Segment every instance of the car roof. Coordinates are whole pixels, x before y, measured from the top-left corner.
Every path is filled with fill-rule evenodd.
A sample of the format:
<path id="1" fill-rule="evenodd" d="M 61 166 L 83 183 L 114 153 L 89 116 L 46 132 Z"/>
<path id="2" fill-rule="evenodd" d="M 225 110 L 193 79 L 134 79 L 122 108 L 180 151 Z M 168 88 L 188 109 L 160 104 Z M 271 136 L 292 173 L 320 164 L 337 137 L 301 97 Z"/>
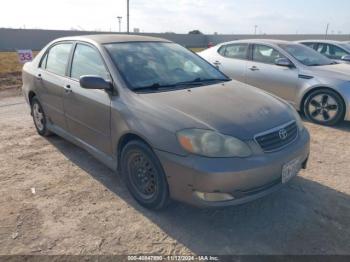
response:
<path id="1" fill-rule="evenodd" d="M 314 40 L 310 39 L 312 40 L 301 40 L 296 42 L 305 43 L 323 43 L 336 44 L 343 43 L 345 42 L 333 40 L 322 40 L 318 39 Z"/>
<path id="2" fill-rule="evenodd" d="M 247 43 L 264 44 L 276 44 L 274 45 L 283 44 L 289 44 L 294 42 L 289 41 L 274 39 L 243 39 L 241 40 L 236 40 L 228 42 L 223 43 L 223 44 L 236 43 Z"/>
<path id="3" fill-rule="evenodd" d="M 147 36 L 136 35 L 126 34 L 97 34 L 93 35 L 88 35 L 72 36 L 60 38 L 55 40 L 56 41 L 81 41 L 94 42 L 100 44 L 130 42 L 172 42 L 170 41 L 165 39 Z"/>

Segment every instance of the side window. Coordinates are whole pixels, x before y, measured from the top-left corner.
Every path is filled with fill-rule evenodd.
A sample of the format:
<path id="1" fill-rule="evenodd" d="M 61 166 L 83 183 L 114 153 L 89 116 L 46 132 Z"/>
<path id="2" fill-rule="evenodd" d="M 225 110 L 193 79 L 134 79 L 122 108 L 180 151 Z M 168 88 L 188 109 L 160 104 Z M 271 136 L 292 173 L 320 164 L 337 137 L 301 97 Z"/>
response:
<path id="1" fill-rule="evenodd" d="M 332 59 L 340 59 L 344 56 L 349 54 L 344 50 L 334 45 L 326 44 L 320 44 L 317 51 L 326 56 Z"/>
<path id="2" fill-rule="evenodd" d="M 55 45 L 49 50 L 46 63 L 46 69 L 51 72 L 59 75 L 64 76 L 65 74 L 68 61 L 72 45 L 71 43 L 61 43 L 63 44 L 59 44 Z"/>
<path id="3" fill-rule="evenodd" d="M 264 63 L 273 64 L 275 64 L 276 59 L 280 58 L 284 58 L 284 56 L 280 54 L 281 53 L 271 47 L 263 45 L 254 45 L 253 50 L 253 61 Z"/>
<path id="4" fill-rule="evenodd" d="M 87 45 L 81 44 L 77 44 L 74 54 L 72 63 L 71 72 L 71 77 L 75 79 L 79 79 L 82 75 L 90 75 L 99 76 L 105 79 L 109 79 L 109 75 L 106 69 L 102 59 L 98 51 L 91 47 Z"/>
<path id="5" fill-rule="evenodd" d="M 218 51 L 219 54 L 223 56 L 225 56 L 226 46 L 227 45 L 224 45 L 220 47 Z"/>
<path id="6" fill-rule="evenodd" d="M 247 59 L 248 45 L 249 44 L 231 44 L 226 46 L 224 54 L 223 54 L 225 57 L 239 59 Z"/>

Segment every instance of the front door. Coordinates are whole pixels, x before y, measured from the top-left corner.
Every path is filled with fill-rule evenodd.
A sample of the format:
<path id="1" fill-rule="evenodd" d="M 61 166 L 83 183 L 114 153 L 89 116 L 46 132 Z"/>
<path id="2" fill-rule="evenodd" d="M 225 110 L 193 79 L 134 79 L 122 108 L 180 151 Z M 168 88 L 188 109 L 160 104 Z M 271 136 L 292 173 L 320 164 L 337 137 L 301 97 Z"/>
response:
<path id="1" fill-rule="evenodd" d="M 281 53 L 272 47 L 269 46 L 256 44 L 257 45 L 253 45 L 252 56 L 252 61 L 247 61 L 246 78 L 246 83 L 262 89 L 268 92 L 276 95 L 290 102 L 295 101 L 298 81 L 298 69 L 294 67 L 289 67 L 279 66 L 275 65 L 275 60 L 279 58 L 286 58 Z"/>
<path id="2" fill-rule="evenodd" d="M 80 76 L 89 75 L 99 76 L 105 79 L 109 79 L 110 77 L 100 54 L 98 50 L 92 46 L 86 44 L 78 43 L 75 48 L 70 71 L 70 80 L 66 82 L 64 96 L 64 109 L 67 123 L 70 133 L 79 139 L 102 152 L 108 154 L 112 154 L 111 133 L 111 123 L 110 119 L 111 115 L 111 98 L 109 93 L 103 90 L 85 89 L 80 86 L 79 80 Z"/>

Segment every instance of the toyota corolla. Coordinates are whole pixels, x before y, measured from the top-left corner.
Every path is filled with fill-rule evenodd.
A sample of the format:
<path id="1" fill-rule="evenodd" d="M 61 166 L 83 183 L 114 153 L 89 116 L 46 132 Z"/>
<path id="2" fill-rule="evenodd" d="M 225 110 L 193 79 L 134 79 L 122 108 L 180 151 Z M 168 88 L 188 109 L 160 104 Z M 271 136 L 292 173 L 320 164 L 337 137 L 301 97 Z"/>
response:
<path id="1" fill-rule="evenodd" d="M 96 35 L 62 38 L 49 43 L 32 62 L 25 64 L 23 71 L 23 91 L 31 110 L 35 126 L 39 135 L 46 136 L 54 133 L 85 149 L 112 169 L 120 173 L 133 197 L 143 206 L 154 209 L 164 208 L 171 198 L 199 206 L 224 206 L 244 203 L 271 193 L 290 181 L 306 165 L 309 154 L 309 135 L 295 109 L 284 101 L 258 89 L 230 79 L 203 59 L 179 45 L 163 39 L 126 35 Z"/>

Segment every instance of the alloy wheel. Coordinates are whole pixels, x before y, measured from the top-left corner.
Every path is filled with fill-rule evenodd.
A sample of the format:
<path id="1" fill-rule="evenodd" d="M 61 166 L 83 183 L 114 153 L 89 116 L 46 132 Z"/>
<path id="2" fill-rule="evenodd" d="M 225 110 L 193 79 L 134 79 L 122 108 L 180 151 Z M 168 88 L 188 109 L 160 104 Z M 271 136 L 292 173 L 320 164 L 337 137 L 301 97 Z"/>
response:
<path id="1" fill-rule="evenodd" d="M 331 121 L 337 116 L 339 108 L 339 106 L 336 100 L 331 95 L 327 94 L 318 94 L 311 99 L 309 103 L 308 108 L 311 117 L 318 121 L 322 122 L 326 122 Z"/>

